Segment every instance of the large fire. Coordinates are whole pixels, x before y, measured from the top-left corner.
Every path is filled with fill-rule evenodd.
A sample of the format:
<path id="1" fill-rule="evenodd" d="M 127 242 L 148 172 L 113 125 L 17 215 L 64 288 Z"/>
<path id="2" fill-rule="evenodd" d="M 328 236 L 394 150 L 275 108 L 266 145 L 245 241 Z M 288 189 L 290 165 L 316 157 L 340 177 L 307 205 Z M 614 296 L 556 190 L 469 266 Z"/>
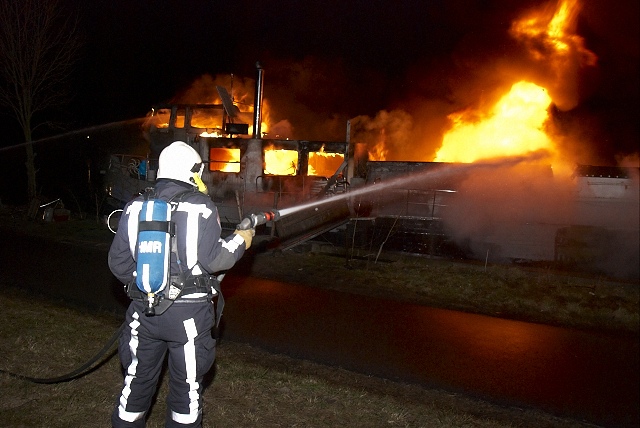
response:
<path id="1" fill-rule="evenodd" d="M 584 47 L 583 39 L 576 35 L 577 18 L 580 6 L 577 0 L 560 0 L 528 12 L 511 24 L 509 33 L 523 48 L 528 57 L 526 65 L 518 70 L 495 70 L 495 76 L 516 76 L 502 81 L 502 86 L 509 89 L 496 97 L 497 101 L 460 110 L 448 115 L 449 126 L 443 134 L 440 148 L 435 153 L 418 160 L 433 160 L 439 162 L 460 162 L 469 163 L 484 159 L 546 152 L 548 156 L 545 161 L 563 167 L 558 138 L 550 119 L 551 108 L 568 109 L 573 108 L 577 102 L 577 70 L 581 67 L 595 64 L 596 56 Z M 390 139 L 394 120 L 389 113 L 385 118 L 379 115 L 373 122 L 385 124 L 372 126 L 380 130 L 367 143 L 369 159 L 383 161 L 401 156 L 394 147 L 400 147 L 399 143 Z M 361 126 L 363 132 L 374 135 L 366 125 Z"/>
<path id="2" fill-rule="evenodd" d="M 557 160 L 557 149 L 553 139 L 547 131 L 548 111 L 554 101 L 546 88 L 525 80 L 513 84 L 509 92 L 487 111 L 465 111 L 452 114 L 449 118 L 453 124 L 443 138 L 442 145 L 436 155 L 435 161 L 460 162 L 472 162 L 477 160 L 502 156 L 520 155 L 542 150 L 546 151 Z M 581 52 L 584 64 L 592 65 L 595 61 L 595 55 L 583 47 L 583 40 L 574 34 L 579 7 L 578 0 L 561 0 L 554 10 L 544 8 L 514 22 L 511 27 L 511 35 L 527 44 L 530 55 L 536 60 L 552 66 L 553 74 L 548 85 L 555 86 L 570 66 L 569 56 L 575 51 Z"/>
<path id="3" fill-rule="evenodd" d="M 442 147 L 437 153 L 435 161 L 442 162 L 460 162 L 469 163 L 480 159 L 523 154 L 540 150 L 553 151 L 553 145 L 551 140 L 544 131 L 544 125 L 548 118 L 547 110 L 551 103 L 551 99 L 544 88 L 529 82 L 522 81 L 513 85 L 509 93 L 504 96 L 486 113 L 476 121 L 466 119 L 466 112 L 456 113 L 450 116 L 454 126 L 444 135 Z"/>
<path id="4" fill-rule="evenodd" d="M 561 155 L 557 138 L 550 123 L 550 111 L 553 106 L 560 108 L 569 106 L 575 88 L 566 83 L 576 79 L 576 71 L 579 66 L 595 64 L 597 56 L 584 47 L 583 39 L 575 34 L 580 7 L 579 0 L 559 0 L 528 12 L 511 24 L 509 34 L 521 44 L 532 61 L 536 73 L 521 72 L 520 77 L 502 83 L 507 90 L 491 105 L 474 106 L 448 115 L 449 127 L 442 135 L 441 145 L 435 154 L 431 153 L 426 160 L 469 163 L 484 159 L 544 152 L 548 154 L 547 161 L 559 166 Z M 391 125 L 383 127 L 367 145 L 369 159 L 382 161 L 398 156 L 393 146 L 398 133 L 393 129 L 401 127 L 403 118 L 398 119 L 387 113 L 379 118 Z M 301 172 L 297 152 L 278 148 L 265 148 L 265 174 L 294 175 Z M 195 116 L 191 118 L 192 124 L 204 128 L 203 137 L 226 137 L 223 127 L 224 114 L 221 108 L 215 117 Z M 252 124 L 253 106 L 248 100 L 253 96 L 251 90 L 240 87 L 232 92 L 232 98 L 239 111 L 238 120 Z M 220 161 L 211 165 L 212 170 L 238 172 L 240 152 L 227 150 L 216 154 Z M 326 175 L 316 166 L 327 162 L 316 160 L 330 156 L 326 153 L 312 153 L 309 160 L 307 175 Z M 263 100 L 261 137 L 278 138 L 269 134 L 270 118 L 268 100 Z M 207 98 L 207 103 L 221 102 L 217 96 Z M 374 130 L 365 128 L 372 136 Z M 249 135 L 254 134 L 250 126 Z M 511 76 L 519 74 L 502 73 Z"/>

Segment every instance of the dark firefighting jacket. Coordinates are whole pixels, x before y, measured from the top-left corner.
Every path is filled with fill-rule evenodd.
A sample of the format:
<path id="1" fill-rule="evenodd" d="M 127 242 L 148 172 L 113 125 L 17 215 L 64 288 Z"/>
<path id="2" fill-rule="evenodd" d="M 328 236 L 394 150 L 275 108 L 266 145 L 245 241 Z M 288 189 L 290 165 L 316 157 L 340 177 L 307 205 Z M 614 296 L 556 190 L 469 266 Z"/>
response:
<path id="1" fill-rule="evenodd" d="M 175 225 L 177 254 L 171 254 L 171 275 L 177 275 L 189 271 L 191 276 L 211 275 L 228 270 L 241 258 L 245 250 L 245 242 L 241 236 L 233 234 L 223 239 L 221 235 L 221 227 L 217 208 L 210 197 L 198 191 L 191 185 L 174 180 L 158 179 L 155 188 L 155 197 L 168 201 L 175 197 L 173 202 L 176 206 L 171 218 Z M 139 196 L 125 205 L 116 233 L 108 254 L 108 265 L 113 274 L 124 284 L 132 282 L 136 268 L 134 257 L 138 228 L 138 216 L 145 196 Z"/>

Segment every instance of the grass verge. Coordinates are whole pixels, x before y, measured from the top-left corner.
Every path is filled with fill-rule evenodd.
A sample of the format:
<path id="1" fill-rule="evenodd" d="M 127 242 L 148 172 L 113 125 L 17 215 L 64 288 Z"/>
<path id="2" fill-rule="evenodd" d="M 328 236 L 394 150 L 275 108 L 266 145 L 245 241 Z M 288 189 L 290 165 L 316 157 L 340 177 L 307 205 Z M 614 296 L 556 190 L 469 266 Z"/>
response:
<path id="1" fill-rule="evenodd" d="M 397 254 L 387 254 L 385 261 L 357 260 L 320 252 L 294 252 L 290 250 L 283 253 L 267 253 L 258 255 L 247 268 L 253 276 L 352 293 L 397 300 L 446 309 L 450 309 L 517 320 L 578 328 L 639 333 L 639 313 L 640 285 L 636 282 L 615 281 L 602 276 L 569 274 L 546 268 L 529 268 L 511 265 L 491 265 Z"/>

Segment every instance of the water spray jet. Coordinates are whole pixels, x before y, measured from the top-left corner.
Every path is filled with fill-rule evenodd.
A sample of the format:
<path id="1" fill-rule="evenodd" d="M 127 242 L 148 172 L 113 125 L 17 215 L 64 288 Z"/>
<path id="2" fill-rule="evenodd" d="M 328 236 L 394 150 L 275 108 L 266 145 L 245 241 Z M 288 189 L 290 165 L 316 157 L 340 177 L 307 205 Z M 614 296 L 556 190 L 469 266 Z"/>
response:
<path id="1" fill-rule="evenodd" d="M 82 129 L 70 131 L 60 134 L 31 141 L 0 148 L 0 152 L 27 146 L 27 145 L 58 140 L 67 137 L 94 131 L 102 130 L 125 124 L 132 124 L 145 121 L 148 118 L 145 117 L 141 118 L 131 119 L 120 121 L 107 123 L 105 124 L 87 127 Z"/>
<path id="2" fill-rule="evenodd" d="M 502 158 L 498 158 L 466 164 L 445 164 L 436 170 L 425 171 L 402 175 L 389 180 L 368 185 L 362 187 L 345 193 L 291 207 L 284 208 L 279 210 L 279 216 L 282 217 L 311 208 L 315 208 L 316 212 L 319 206 L 335 202 L 343 199 L 352 198 L 374 192 L 379 192 L 389 188 L 400 187 L 404 187 L 413 182 L 419 180 L 445 178 L 463 175 L 473 170 L 484 169 L 496 169 L 506 167 L 511 167 L 522 163 L 539 161 L 549 156 L 543 150 L 525 155 Z"/>

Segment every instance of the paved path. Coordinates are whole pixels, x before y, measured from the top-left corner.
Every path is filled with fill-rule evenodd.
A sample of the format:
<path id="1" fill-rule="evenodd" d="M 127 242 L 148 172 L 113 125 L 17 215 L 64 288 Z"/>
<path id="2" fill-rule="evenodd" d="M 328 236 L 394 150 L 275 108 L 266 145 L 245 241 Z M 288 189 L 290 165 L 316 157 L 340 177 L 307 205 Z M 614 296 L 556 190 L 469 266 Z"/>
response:
<path id="1" fill-rule="evenodd" d="M 502 319 L 390 301 L 251 278 L 229 276 L 223 281 L 228 303 L 224 315 L 224 334 L 280 352 L 374 375 L 414 382 L 508 403 L 536 407 L 553 413 L 567 415 L 608 426 L 639 426 L 639 337 L 631 335 L 618 336 Z"/>

